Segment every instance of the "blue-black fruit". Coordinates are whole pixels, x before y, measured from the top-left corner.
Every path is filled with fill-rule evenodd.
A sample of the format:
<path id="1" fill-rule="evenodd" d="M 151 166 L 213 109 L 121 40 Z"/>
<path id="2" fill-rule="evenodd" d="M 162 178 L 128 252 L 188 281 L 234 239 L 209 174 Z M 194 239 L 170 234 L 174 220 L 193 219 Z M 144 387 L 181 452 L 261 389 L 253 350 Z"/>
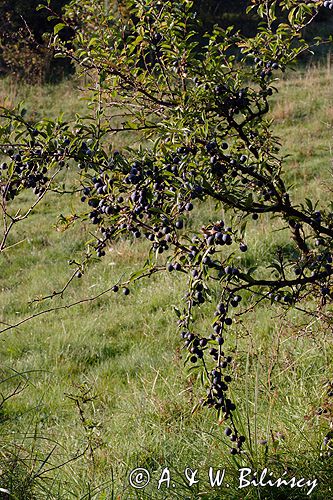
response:
<path id="1" fill-rule="evenodd" d="M 220 314 L 224 314 L 226 310 L 225 309 L 225 305 L 223 303 L 219 303 L 217 306 L 217 310 Z"/>
<path id="2" fill-rule="evenodd" d="M 209 266 L 213 263 L 212 262 L 209 256 L 205 256 L 202 261 L 203 263 L 204 264 Z"/>
<path id="3" fill-rule="evenodd" d="M 215 236 L 214 235 L 210 235 L 207 239 L 207 244 L 209 245 L 213 245 L 215 240 Z"/>

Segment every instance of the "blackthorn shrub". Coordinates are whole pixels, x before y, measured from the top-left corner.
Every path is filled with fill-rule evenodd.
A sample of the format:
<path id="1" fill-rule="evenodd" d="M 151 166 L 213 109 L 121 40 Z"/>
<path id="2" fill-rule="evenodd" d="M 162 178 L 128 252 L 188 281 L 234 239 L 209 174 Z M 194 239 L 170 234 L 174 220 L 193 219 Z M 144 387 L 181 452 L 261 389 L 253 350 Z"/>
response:
<path id="1" fill-rule="evenodd" d="M 63 169 L 75 169 L 77 180 L 73 193 L 78 192 L 82 203 L 82 213 L 62 220 L 65 227 L 78 220 L 89 220 L 96 237 L 92 254 L 102 259 L 106 248 L 121 237 L 148 240 L 150 248 L 147 263 L 125 283 L 114 285 L 111 290 L 130 294 L 127 284 L 156 272 L 183 273 L 188 277 L 188 289 L 184 305 L 178 312 L 178 322 L 188 359 L 201 373 L 207 391 L 199 404 L 215 409 L 228 425 L 225 433 L 232 441 L 231 454 L 240 453 L 245 439 L 237 430 L 233 416 L 236 407 L 228 395 L 231 381 L 232 359 L 227 353 L 230 336 L 246 306 L 247 300 L 277 302 L 287 309 L 297 306 L 308 297 L 314 297 L 322 306 L 332 298 L 332 257 L 333 213 L 329 205 L 311 199 L 300 205 L 294 202 L 284 179 L 284 162 L 267 116 L 279 77 L 300 55 L 310 48 L 301 33 L 323 6 L 331 8 L 332 2 L 288 0 L 277 2 L 287 21 L 276 26 L 275 1 L 252 2 L 248 10 L 256 9 L 262 20 L 261 28 L 255 36 L 247 38 L 232 29 L 215 28 L 204 34 L 191 1 L 136 0 L 132 2 L 131 16 L 126 19 L 106 11 L 97 0 L 70 2 L 55 28 L 54 48 L 58 56 L 70 57 L 80 71 L 86 75 L 89 88 L 94 88 L 92 95 L 93 115 L 79 118 L 75 124 L 49 120 L 33 123 L 25 119 L 25 109 L 2 109 L 1 134 L 1 152 L 4 157 L 0 172 L 1 196 L 5 225 L 0 251 L 5 249 L 11 227 L 29 214 L 55 184 Z M 280 249 L 272 258 L 265 278 L 247 266 L 245 252 L 251 252 L 251 242 L 245 236 L 248 219 L 256 221 L 263 216 L 280 219 L 288 229 L 293 252 Z M 200 332 L 195 322 L 195 311 L 214 299 L 217 285 L 219 289 L 211 331 Z M 207 200 L 213 200 L 220 214 L 225 213 L 229 221 L 219 218 L 201 226 L 195 209 Z M 32 190 L 36 200 L 27 214 L 14 214 L 11 208 L 14 199 L 24 190 Z M 130 131 L 143 142 L 139 148 L 126 147 L 119 151 L 112 148 L 112 135 Z M 69 47 L 57 36 L 63 27 L 68 27 L 76 34 Z M 125 119 L 120 127 L 113 126 L 112 115 L 122 113 Z M 82 276 L 85 268 L 82 263 L 77 270 L 77 278 Z"/>

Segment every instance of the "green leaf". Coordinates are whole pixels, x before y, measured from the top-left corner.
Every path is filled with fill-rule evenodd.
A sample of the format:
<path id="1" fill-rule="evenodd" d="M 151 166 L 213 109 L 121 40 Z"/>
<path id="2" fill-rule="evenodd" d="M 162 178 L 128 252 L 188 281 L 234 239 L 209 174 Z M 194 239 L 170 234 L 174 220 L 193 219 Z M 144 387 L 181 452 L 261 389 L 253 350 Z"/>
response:
<path id="1" fill-rule="evenodd" d="M 310 199 L 306 198 L 305 201 L 307 206 L 310 211 L 313 211 L 313 205 Z"/>
<path id="2" fill-rule="evenodd" d="M 63 23 L 58 23 L 58 24 L 54 26 L 54 33 L 55 35 L 59 33 L 62 29 L 66 27 L 67 26 Z"/>
<path id="3" fill-rule="evenodd" d="M 129 279 L 130 283 L 131 282 L 135 281 L 141 278 L 144 273 L 144 271 L 145 270 L 141 269 L 140 270 L 133 273 L 131 275 Z"/>
<path id="4" fill-rule="evenodd" d="M 181 312 L 175 305 L 173 308 L 175 313 L 179 319 L 181 316 Z"/>

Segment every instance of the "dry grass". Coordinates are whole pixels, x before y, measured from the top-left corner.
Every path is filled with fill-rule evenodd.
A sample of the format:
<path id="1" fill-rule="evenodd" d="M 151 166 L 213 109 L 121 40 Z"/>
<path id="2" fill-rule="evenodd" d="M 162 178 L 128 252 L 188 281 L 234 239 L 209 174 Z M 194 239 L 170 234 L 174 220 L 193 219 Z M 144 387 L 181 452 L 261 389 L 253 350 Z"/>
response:
<path id="1" fill-rule="evenodd" d="M 288 120 L 291 120 L 294 114 L 295 110 L 295 104 L 288 100 L 284 101 L 282 101 L 277 104 L 272 112 L 272 117 L 276 122 L 280 122 Z"/>
<path id="2" fill-rule="evenodd" d="M 0 80 L 0 106 L 4 107 L 8 107 L 10 108 L 14 106 L 17 101 L 17 97 L 18 85 L 16 81 L 12 79 L 13 80 Z"/>

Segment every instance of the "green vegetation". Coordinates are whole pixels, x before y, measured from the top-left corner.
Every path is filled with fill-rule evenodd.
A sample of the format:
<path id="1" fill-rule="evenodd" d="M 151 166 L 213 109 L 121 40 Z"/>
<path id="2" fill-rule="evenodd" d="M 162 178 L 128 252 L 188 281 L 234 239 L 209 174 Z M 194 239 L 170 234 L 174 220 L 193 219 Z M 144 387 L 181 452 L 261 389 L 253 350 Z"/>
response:
<path id="1" fill-rule="evenodd" d="M 36 0 L 2 0 L 0 4 L 0 76 L 9 75 L 30 83 L 43 83 L 47 81 L 58 81 L 66 75 L 73 73 L 73 69 L 68 60 L 59 61 L 53 58 L 53 52 L 49 44 L 50 34 L 53 30 L 54 23 L 49 14 L 60 13 L 67 0 L 52 0 L 49 4 L 51 12 L 36 10 L 40 2 Z M 64 40 L 70 39 L 71 32 L 63 32 L 62 36 Z"/>
<path id="2" fill-rule="evenodd" d="M 73 72 L 74 68 L 68 60 L 53 59 L 53 50 L 49 45 L 49 38 L 54 26 L 54 19 L 47 19 L 55 13 L 60 13 L 70 0 L 49 0 L 50 11 L 36 10 L 37 6 L 44 2 L 37 0 L 2 0 L 0 7 L 0 76 L 10 75 L 29 83 L 42 83 L 59 81 Z M 259 18 L 254 13 L 250 16 L 246 14 L 246 8 L 249 3 L 245 0 L 195 0 L 194 5 L 203 24 L 203 30 L 216 24 L 224 28 L 232 25 L 247 35 L 253 35 L 257 29 Z M 320 33 L 321 37 L 331 34 L 332 25 L 330 9 L 321 9 L 313 24 L 305 30 L 305 36 L 310 41 Z M 128 19 L 130 8 L 130 0 L 101 0 L 100 4 L 111 11 L 118 11 L 121 16 Z M 66 40 L 70 40 L 74 33 L 70 30 L 62 30 L 61 37 Z M 279 22 L 284 18 L 279 14 Z"/>
<path id="3" fill-rule="evenodd" d="M 318 478 L 319 484 L 309 498 L 318 500 L 332 497 L 332 461 L 322 443 L 332 421 L 333 405 L 326 383 L 332 379 L 332 330 L 320 321 L 310 322 L 296 311 L 285 314 L 279 305 L 261 306 L 242 319 L 228 341 L 230 350 L 234 353 L 235 380 L 231 389 L 238 407 L 237 418 L 247 437 L 246 455 L 235 458 L 227 454 L 223 429 L 209 409 L 200 409 L 192 415 L 191 410 L 199 396 L 198 388 L 182 368 L 185 356 L 177 333 L 172 305 L 178 305 L 185 290 L 185 279 L 171 275 L 156 277 L 132 287 L 130 300 L 112 292 L 92 302 L 38 317 L 2 335 L 0 346 L 1 393 L 5 396 L 16 390 L 24 390 L 0 405 L 0 487 L 7 488 L 19 499 L 124 498 L 278 499 L 307 498 L 305 489 L 249 488 L 237 491 L 237 469 L 242 466 L 260 470 L 266 466 L 278 476 L 288 467 L 290 477 Z M 20 242 L 2 255 L 1 267 L 1 321 L 12 323 L 42 308 L 37 302 L 28 306 L 28 301 L 62 288 L 71 273 L 68 259 L 79 258 L 90 230 L 89 226 L 75 225 L 65 232 L 56 231 L 57 215 L 74 213 L 81 195 L 53 196 L 38 208 L 32 217 L 18 225 L 12 241 Z M 274 130 L 283 140 L 283 153 L 288 155 L 288 179 L 298 200 L 310 197 L 329 199 L 328 181 L 331 177 L 332 114 L 327 104 L 333 97 L 330 67 L 295 72 L 282 82 L 271 113 L 276 125 Z M 103 260 L 89 267 L 83 278 L 72 282 L 63 299 L 55 297 L 47 302 L 52 307 L 94 296 L 108 288 L 141 262 L 148 243 L 124 240 L 112 245 Z M 10 92 L 12 102 L 25 98 L 28 113 L 58 115 L 61 110 L 68 118 L 84 107 L 70 80 L 57 87 L 38 88 L 18 87 L 8 80 L 0 82 L 1 99 Z M 270 233 L 267 229 L 268 219 L 263 218 L 247 227 L 247 240 L 253 233 L 255 241 L 245 259 L 265 265 L 277 244 L 284 243 L 284 232 Z M 189 489 L 182 473 L 187 466 L 197 470 L 204 478 L 209 467 L 224 468 L 231 487 L 209 488 L 206 479 Z M 140 466 L 149 469 L 154 479 L 146 490 L 135 490 L 128 485 L 129 470 Z M 175 488 L 157 490 L 157 481 L 165 466 L 170 467 Z M 211 202 L 197 208 L 197 215 L 203 222 L 212 219 L 215 208 Z M 23 194 L 15 201 L 20 207 L 27 206 L 29 195 Z M 209 327 L 208 314 L 201 317 L 198 328 Z M 83 457 L 69 461 L 84 452 Z"/>
<path id="4" fill-rule="evenodd" d="M 55 26 L 46 48 L 76 66 L 76 77 L 60 84 L 30 87 L 9 77 L 0 82 L 0 204 L 2 211 L 0 317 L 0 476 L 0 495 L 18 499 L 159 499 L 319 499 L 332 497 L 333 410 L 332 335 L 333 267 L 333 218 L 331 157 L 332 117 L 327 105 L 332 100 L 330 54 L 326 66 L 295 66 L 311 52 L 312 42 L 306 35 L 324 10 L 328 17 L 333 1 L 256 0 L 244 14 L 250 22 L 263 21 L 252 35 L 211 25 L 214 8 L 198 14 L 195 0 L 126 0 L 117 6 L 125 10 L 122 17 L 106 0 L 70 1 L 61 15 L 52 11 L 51 0 L 40 10 Z M 227 476 L 217 488 L 207 475 L 211 467 Z M 313 39 L 315 47 L 332 46 L 333 35 Z M 138 470 L 151 476 L 146 485 Z M 245 470 L 248 481 L 239 480 Z"/>

